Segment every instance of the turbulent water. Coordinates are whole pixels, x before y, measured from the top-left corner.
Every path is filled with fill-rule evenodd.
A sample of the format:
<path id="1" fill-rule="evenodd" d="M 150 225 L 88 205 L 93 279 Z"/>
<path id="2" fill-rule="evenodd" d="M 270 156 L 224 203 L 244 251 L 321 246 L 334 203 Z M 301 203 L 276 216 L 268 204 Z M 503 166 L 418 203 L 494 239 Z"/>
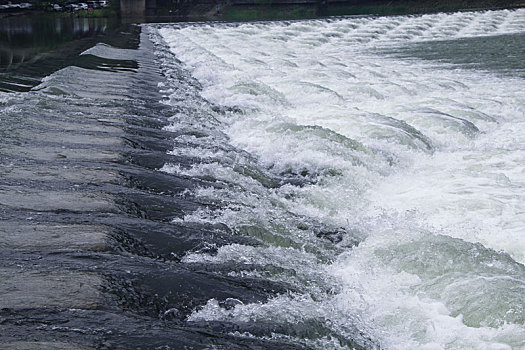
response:
<path id="1" fill-rule="evenodd" d="M 99 19 L 30 20 L 12 17 L 0 25 L 0 169 L 0 349 L 318 349 L 525 349 L 525 9 L 414 16 L 341 18 L 286 22 L 123 25 Z"/>
<path id="2" fill-rule="evenodd" d="M 182 257 L 182 263 L 227 266 L 226 275 L 238 278 L 257 277 L 288 284 L 291 290 L 263 302 L 245 303 L 231 299 L 227 305 L 213 298 L 187 316 L 187 321 L 271 325 L 271 333 L 241 329 L 231 334 L 238 337 L 273 339 L 314 348 L 457 349 L 525 349 L 525 50 L 525 9 L 416 16 L 348 18 L 286 22 L 231 24 L 226 23 L 149 25 L 145 27 L 156 46 L 156 55 L 166 80 L 160 87 L 165 103 L 176 110 L 165 130 L 175 131 L 175 145 L 169 154 L 199 159 L 192 164 L 166 163 L 160 172 L 201 179 L 216 184 L 187 190 L 187 194 L 215 204 L 173 220 L 177 223 L 208 223 L 226 225 L 233 235 L 252 237 L 259 245 L 227 244 L 215 250 L 189 253 Z"/>

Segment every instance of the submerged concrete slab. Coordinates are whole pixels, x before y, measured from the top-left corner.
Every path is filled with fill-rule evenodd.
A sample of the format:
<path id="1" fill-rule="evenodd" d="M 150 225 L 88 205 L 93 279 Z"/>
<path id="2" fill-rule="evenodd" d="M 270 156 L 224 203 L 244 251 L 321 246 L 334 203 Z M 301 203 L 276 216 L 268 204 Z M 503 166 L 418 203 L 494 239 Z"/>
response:
<path id="1" fill-rule="evenodd" d="M 0 342 L 0 350 L 55 350 L 94 350 L 95 348 L 85 346 L 77 344 L 60 342 L 23 342 L 12 342 L 8 343 Z"/>
<path id="2" fill-rule="evenodd" d="M 0 168 L 0 177 L 8 179 L 43 181 L 65 181 L 73 183 L 118 183 L 119 175 L 117 171 L 103 169 L 66 166 L 40 165 L 19 165 L 13 166 L 7 165 Z"/>
<path id="3" fill-rule="evenodd" d="M 74 192 L 44 191 L 30 189 L 13 186 L 2 186 L 0 189 L 0 206 L 3 206 L 15 209 L 31 210 L 38 211 L 57 211 L 62 210 L 80 212 L 91 212 L 95 211 L 104 212 L 117 212 L 117 208 L 115 204 L 108 195 L 94 193 Z"/>
<path id="4" fill-rule="evenodd" d="M 66 121 L 54 119 L 35 119 L 30 122 L 33 124 L 38 125 L 44 129 L 49 130 L 77 131 L 84 132 L 92 132 L 109 133 L 118 134 L 122 133 L 122 129 L 118 127 L 98 123 L 99 115 L 93 116 L 88 116 L 83 121 L 83 123 L 73 121 Z M 91 122 L 87 123 L 84 121 L 87 119 L 96 119 Z"/>
<path id="5" fill-rule="evenodd" d="M 105 126 L 111 126 L 118 125 L 122 126 L 126 125 L 126 122 L 123 120 L 119 118 L 113 118 L 105 117 L 103 118 L 96 118 L 96 121 L 100 123 Z"/>
<path id="6" fill-rule="evenodd" d="M 63 132 L 40 132 L 31 136 L 33 140 L 36 140 L 46 142 L 59 142 L 63 144 L 66 144 L 68 148 L 72 145 L 84 144 L 86 145 L 109 146 L 119 146 L 123 144 L 122 138 L 118 137 L 103 135 L 98 136 L 94 135 L 81 134 L 70 132 L 69 133 Z"/>
<path id="7" fill-rule="evenodd" d="M 105 226 L 85 225 L 33 224 L 29 224 L 22 222 L 3 222 L 0 227 L 0 248 L 4 248 L 20 250 L 37 250 L 41 251 L 45 250 L 64 249 L 85 249 L 97 251 L 108 249 L 109 231 Z"/>
<path id="8" fill-rule="evenodd" d="M 117 161 L 119 158 L 119 153 L 115 151 L 79 148 L 63 147 L 50 147 L 48 146 L 40 147 L 28 145 L 23 146 L 13 145 L 1 145 L 0 154 L 38 160 L 50 161 L 62 159 L 66 159 L 80 161 Z"/>
<path id="9" fill-rule="evenodd" d="M 0 308 L 31 308 L 50 307 L 67 308 L 94 309 L 98 307 L 102 301 L 102 296 L 100 291 L 104 281 L 97 275 L 93 273 L 70 271 L 59 271 L 45 272 L 21 270 L 0 267 Z"/>

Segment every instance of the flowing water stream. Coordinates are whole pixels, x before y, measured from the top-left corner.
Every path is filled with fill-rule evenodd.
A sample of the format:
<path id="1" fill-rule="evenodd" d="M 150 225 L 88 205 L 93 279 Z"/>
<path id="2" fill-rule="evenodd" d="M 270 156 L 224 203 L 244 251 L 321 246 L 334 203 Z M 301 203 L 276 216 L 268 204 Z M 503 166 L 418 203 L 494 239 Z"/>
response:
<path id="1" fill-rule="evenodd" d="M 103 19 L 30 20 L 9 17 L 0 27 L 0 349 L 400 349 L 525 349 L 525 9 L 408 16 L 334 18 L 299 21 L 122 25 Z"/>
<path id="2" fill-rule="evenodd" d="M 255 277 L 290 284 L 290 292 L 272 297 L 264 302 L 223 304 L 213 298 L 187 316 L 189 321 L 271 324 L 276 329 L 265 333 L 238 330 L 236 336 L 280 340 L 319 349 L 352 347 L 398 349 L 525 349 L 525 49 L 525 10 L 506 10 L 392 17 L 339 18 L 289 22 L 174 24 L 146 26 L 166 80 L 159 86 L 167 104 L 176 110 L 165 130 L 179 133 L 169 154 L 199 159 L 191 165 L 168 161 L 159 171 L 216 182 L 221 186 L 198 186 L 187 193 L 206 201 L 221 202 L 218 208 L 205 207 L 172 220 L 176 223 L 225 224 L 233 235 L 253 237 L 260 245 L 227 244 L 211 252 L 193 252 L 182 256 L 182 263 L 227 266 L 224 274 L 237 277 Z"/>

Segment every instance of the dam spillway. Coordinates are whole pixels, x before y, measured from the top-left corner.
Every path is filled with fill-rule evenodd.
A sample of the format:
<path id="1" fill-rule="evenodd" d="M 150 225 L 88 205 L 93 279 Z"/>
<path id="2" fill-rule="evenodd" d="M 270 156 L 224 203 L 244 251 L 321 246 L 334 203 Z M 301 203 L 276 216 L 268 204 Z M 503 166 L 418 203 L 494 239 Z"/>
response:
<path id="1" fill-rule="evenodd" d="M 178 23 L 120 27 L 106 36 L 84 42 L 75 58 L 33 80 L 11 74 L 0 98 L 2 127 L 0 204 L 1 348 L 96 349 L 162 348 L 291 349 L 522 348 L 525 344 L 523 291 L 525 283 L 523 232 L 523 59 L 523 9 L 414 16 L 341 18 L 247 23 Z M 30 61 L 16 72 L 33 72 Z"/>
<path id="2" fill-rule="evenodd" d="M 183 268 L 177 263 L 186 251 L 206 250 L 206 244 L 217 246 L 233 242 L 246 243 L 246 239 L 232 238 L 224 228 L 211 225 L 175 225 L 169 222 L 175 212 L 183 215 L 201 207 L 219 205 L 180 197 L 181 193 L 204 182 L 188 178 L 168 176 L 155 170 L 174 157 L 167 155 L 173 133 L 161 130 L 174 110 L 158 102 L 162 99 L 157 87 L 162 78 L 154 61 L 152 44 L 137 26 L 131 26 L 121 33 L 124 49 L 99 43 L 80 55 L 79 66 L 70 65 L 46 77 L 43 82 L 28 92 L 2 95 L 2 182 L 0 190 L 1 222 L 0 229 L 1 269 L 2 283 L 0 287 L 2 336 L 0 343 L 2 349 L 39 349 L 153 348 L 167 344 L 229 344 L 228 340 L 214 341 L 207 328 L 204 335 L 197 322 L 185 331 L 177 325 L 193 308 L 200 297 L 202 302 L 217 295 L 237 300 L 260 301 L 284 287 L 274 283 L 253 281 L 235 285 L 234 279 L 219 277 L 205 267 Z M 190 164 L 193 160 L 178 157 L 179 161 Z M 173 293 L 173 287 L 182 293 Z"/>

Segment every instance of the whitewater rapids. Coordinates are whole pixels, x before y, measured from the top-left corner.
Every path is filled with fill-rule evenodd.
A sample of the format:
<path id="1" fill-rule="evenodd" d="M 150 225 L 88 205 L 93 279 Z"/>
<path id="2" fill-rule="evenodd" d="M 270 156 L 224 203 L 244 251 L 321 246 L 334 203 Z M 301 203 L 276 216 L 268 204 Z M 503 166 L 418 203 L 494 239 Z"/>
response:
<path id="1" fill-rule="evenodd" d="M 256 247 L 236 244 L 220 247 L 216 253 L 193 253 L 183 257 L 184 262 L 256 264 L 262 268 L 230 271 L 232 275 L 256 276 L 293 284 L 298 290 L 263 303 L 241 304 L 226 309 L 213 299 L 190 316 L 188 320 L 276 323 L 289 330 L 271 337 L 320 349 L 361 347 L 395 349 L 525 349 L 525 106 L 524 53 L 520 48 L 525 37 L 525 9 L 410 16 L 320 19 L 303 21 L 246 23 L 171 24 L 147 26 L 168 81 L 161 86 L 167 104 L 180 108 L 167 130 L 193 130 L 193 136 L 181 135 L 171 154 L 198 157 L 203 161 L 190 167 L 167 163 L 160 171 L 215 180 L 224 186 L 194 190 L 195 196 L 220 202 L 224 205 L 188 215 L 181 220 L 228 225 L 234 234 L 254 237 L 262 243 Z M 503 42 L 508 53 L 494 50 L 494 44 Z M 180 75 L 188 75 L 191 84 L 181 82 Z"/>

